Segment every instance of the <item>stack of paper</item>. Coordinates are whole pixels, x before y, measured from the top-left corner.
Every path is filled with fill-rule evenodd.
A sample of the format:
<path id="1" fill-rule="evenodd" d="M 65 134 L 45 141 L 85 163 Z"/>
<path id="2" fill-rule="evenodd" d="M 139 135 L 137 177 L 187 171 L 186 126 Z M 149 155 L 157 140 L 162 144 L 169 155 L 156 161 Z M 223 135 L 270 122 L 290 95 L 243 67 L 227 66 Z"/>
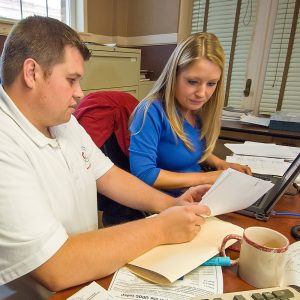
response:
<path id="1" fill-rule="evenodd" d="M 243 144 L 225 144 L 225 146 L 231 150 L 234 154 L 241 155 L 247 155 L 265 157 L 279 158 L 291 161 L 295 159 L 300 152 L 300 148 L 296 147 L 284 146 L 274 144 L 251 142 L 247 141 Z"/>
<path id="2" fill-rule="evenodd" d="M 241 122 L 252 124 L 268 127 L 270 123 L 270 118 L 264 117 L 259 117 L 252 115 L 242 115 L 240 119 Z"/>
<path id="3" fill-rule="evenodd" d="M 223 172 L 202 199 L 200 203 L 208 206 L 211 210 L 211 215 L 214 216 L 221 214 L 232 212 L 244 209 L 248 207 L 254 203 L 262 196 L 272 188 L 274 184 L 268 181 L 253 177 L 229 168 Z"/>
<path id="4" fill-rule="evenodd" d="M 223 279 L 221 266 L 200 266 L 171 284 L 169 285 L 164 285 L 152 283 L 144 280 L 136 276 L 125 267 L 118 270 L 115 274 L 109 287 L 109 294 L 114 300 L 133 299 L 171 300 L 189 300 L 195 296 L 205 296 L 224 292 L 223 291 Z"/>
<path id="5" fill-rule="evenodd" d="M 228 106 L 229 107 L 224 107 L 223 111 L 222 112 L 222 120 L 239 121 L 242 116 L 245 116 L 251 112 L 251 110 L 247 109 L 240 109 Z"/>
<path id="6" fill-rule="evenodd" d="M 237 163 L 243 165 L 248 165 L 251 169 L 252 173 L 269 175 L 282 176 L 291 164 L 290 162 L 287 162 L 282 159 L 264 157 L 250 156 L 238 155 L 226 156 L 226 161 L 230 163 Z"/>
<path id="7" fill-rule="evenodd" d="M 240 121 L 240 119 L 243 114 L 243 113 L 238 112 L 234 112 L 228 111 L 223 110 L 222 115 L 222 120 L 236 121 Z"/>

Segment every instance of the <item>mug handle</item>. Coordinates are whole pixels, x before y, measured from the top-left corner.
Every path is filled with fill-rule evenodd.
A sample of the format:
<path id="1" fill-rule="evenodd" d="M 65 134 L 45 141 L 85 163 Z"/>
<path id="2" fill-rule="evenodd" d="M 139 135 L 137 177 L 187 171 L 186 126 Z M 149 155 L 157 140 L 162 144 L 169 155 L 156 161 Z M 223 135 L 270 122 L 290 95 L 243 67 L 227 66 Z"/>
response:
<path id="1" fill-rule="evenodd" d="M 220 255 L 224 257 L 226 257 L 225 249 L 226 249 L 225 247 L 228 241 L 232 239 L 239 241 L 243 240 L 242 239 L 242 236 L 235 234 L 230 234 L 226 236 L 225 236 L 222 242 L 220 250 Z M 237 265 L 238 263 L 238 259 L 234 260 L 229 260 L 231 261 L 231 265 Z"/>

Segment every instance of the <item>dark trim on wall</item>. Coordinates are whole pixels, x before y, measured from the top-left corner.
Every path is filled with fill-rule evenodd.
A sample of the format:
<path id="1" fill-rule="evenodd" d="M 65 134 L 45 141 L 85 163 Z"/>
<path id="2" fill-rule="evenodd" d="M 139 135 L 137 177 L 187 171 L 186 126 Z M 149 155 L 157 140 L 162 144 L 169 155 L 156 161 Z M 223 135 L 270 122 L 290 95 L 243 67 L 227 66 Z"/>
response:
<path id="1" fill-rule="evenodd" d="M 284 95 L 288 74 L 291 58 L 293 50 L 294 41 L 296 32 L 298 19 L 300 3 L 300 0 L 295 1 L 295 5 L 293 19 L 290 35 L 288 47 L 283 74 L 277 105 L 276 111 L 280 111 L 282 107 Z"/>
<path id="2" fill-rule="evenodd" d="M 176 48 L 177 44 L 167 44 L 163 45 L 154 45 L 135 47 L 136 48 L 141 49 L 141 69 L 150 71 L 149 76 L 150 74 L 150 80 L 156 80 L 160 75 L 167 61 L 174 50 Z"/>
<path id="3" fill-rule="evenodd" d="M 208 19 L 209 9 L 210 1 L 208 0 L 206 0 L 205 5 L 204 21 L 203 22 L 203 32 L 206 32 L 207 30 Z"/>
<path id="4" fill-rule="evenodd" d="M 0 35 L 0 55 L 2 53 L 4 42 L 6 38 L 6 36 L 4 35 Z"/>
<path id="5" fill-rule="evenodd" d="M 229 61 L 227 78 L 226 85 L 225 95 L 224 106 L 227 106 L 228 102 L 229 95 L 231 82 L 231 78 L 233 66 L 235 50 L 237 38 L 239 21 L 240 17 L 241 6 L 242 2 L 241 0 L 238 0 L 237 3 L 235 19 L 233 34 L 231 48 Z"/>

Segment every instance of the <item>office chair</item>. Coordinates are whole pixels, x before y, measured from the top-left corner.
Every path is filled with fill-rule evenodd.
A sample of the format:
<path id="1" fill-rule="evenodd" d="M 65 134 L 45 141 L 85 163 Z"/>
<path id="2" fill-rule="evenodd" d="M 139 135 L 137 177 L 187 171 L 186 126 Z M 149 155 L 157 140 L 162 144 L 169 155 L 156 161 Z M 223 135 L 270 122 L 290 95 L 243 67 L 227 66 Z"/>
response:
<path id="1" fill-rule="evenodd" d="M 85 129 L 89 134 L 97 146 L 102 150 L 105 155 L 109 157 L 114 164 L 126 171 L 130 172 L 128 152 L 129 142 L 128 120 L 130 115 L 138 103 L 137 99 L 128 93 L 116 91 L 99 91 L 89 94 L 82 99 L 77 108 L 74 114 L 78 121 Z M 145 213 L 122 205 L 99 193 L 97 194 L 98 210 L 102 210 L 102 222 L 105 227 L 143 218 L 147 215 Z"/>

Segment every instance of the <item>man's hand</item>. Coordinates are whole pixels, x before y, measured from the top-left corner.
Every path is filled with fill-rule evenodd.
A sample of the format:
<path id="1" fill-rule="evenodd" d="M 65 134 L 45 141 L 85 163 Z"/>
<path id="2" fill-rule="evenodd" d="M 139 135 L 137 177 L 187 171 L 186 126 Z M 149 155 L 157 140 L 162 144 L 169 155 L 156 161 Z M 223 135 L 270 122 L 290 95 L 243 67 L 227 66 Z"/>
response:
<path id="1" fill-rule="evenodd" d="M 193 239 L 198 233 L 201 229 L 201 225 L 205 222 L 203 215 L 210 215 L 210 211 L 208 207 L 204 205 L 193 204 L 186 206 L 180 206 L 172 207 L 163 211 L 154 218 L 159 218 L 160 224 L 162 231 L 162 244 L 180 243 L 187 242 Z"/>
<path id="2" fill-rule="evenodd" d="M 205 185 L 200 185 L 193 187 L 191 187 L 184 192 L 180 197 L 176 198 L 176 204 L 179 205 L 186 205 L 192 203 L 201 201 L 201 200 L 204 195 L 209 189 L 212 186 L 208 184 L 203 184 Z"/>

